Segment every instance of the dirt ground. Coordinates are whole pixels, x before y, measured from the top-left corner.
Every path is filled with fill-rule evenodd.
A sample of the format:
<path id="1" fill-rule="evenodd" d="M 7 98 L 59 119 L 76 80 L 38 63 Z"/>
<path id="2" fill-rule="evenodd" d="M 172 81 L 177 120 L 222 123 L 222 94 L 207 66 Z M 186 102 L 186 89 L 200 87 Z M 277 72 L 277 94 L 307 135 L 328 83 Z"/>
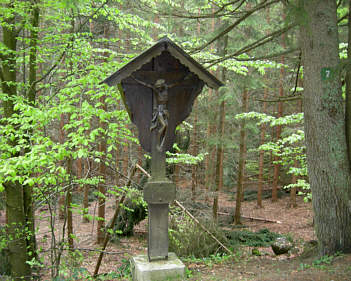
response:
<path id="1" fill-rule="evenodd" d="M 298 257 L 302 250 L 303 242 L 316 239 L 313 229 L 311 203 L 304 203 L 302 198 L 298 197 L 298 208 L 287 208 L 289 198 L 287 197 L 273 203 L 269 200 L 263 200 L 264 208 L 258 209 L 255 202 L 242 202 L 242 216 L 271 220 L 280 222 L 269 222 L 253 219 L 244 219 L 243 224 L 253 232 L 266 227 L 271 231 L 291 235 L 300 251 L 294 255 L 275 256 L 270 248 L 259 248 L 263 256 L 253 256 L 249 247 L 244 248 L 228 260 L 210 261 L 185 261 L 188 276 L 186 280 L 278 280 L 314 280 L 332 280 L 336 281 L 351 280 L 351 255 L 340 255 L 325 263 L 318 263 L 318 257 L 313 257 L 308 260 L 302 260 Z M 135 228 L 135 236 L 128 238 L 121 238 L 118 243 L 109 243 L 100 268 L 99 273 L 104 274 L 111 272 L 119 272 L 123 275 L 123 268 L 131 256 L 139 254 L 146 254 L 147 249 L 145 221 Z M 74 214 L 74 221 L 75 247 L 83 253 L 79 263 L 75 262 L 75 266 L 86 269 L 91 275 L 94 271 L 97 258 L 99 254 L 96 242 L 96 223 L 82 223 L 80 214 Z M 46 257 L 46 263 L 50 263 L 49 249 L 51 245 L 51 236 L 48 225 L 48 210 L 38 213 L 37 225 L 39 229 L 38 237 L 39 245 L 43 252 L 41 255 Z M 220 193 L 220 200 L 221 212 L 225 213 L 227 209 L 235 204 L 226 193 Z M 62 261 L 66 266 L 67 281 L 72 274 L 72 264 L 67 254 L 63 254 Z M 114 214 L 113 205 L 115 201 L 112 197 L 107 206 L 106 214 L 108 219 Z M 56 237 L 62 237 L 62 221 L 55 221 Z M 48 267 L 42 270 L 44 280 L 50 280 L 50 271 Z M 97 213 L 97 205 L 91 204 L 89 212 L 93 215 Z M 103 280 L 131 280 L 122 276 Z M 79 278 L 73 280 L 86 280 L 86 278 Z M 316 259 L 317 263 L 313 264 Z"/>

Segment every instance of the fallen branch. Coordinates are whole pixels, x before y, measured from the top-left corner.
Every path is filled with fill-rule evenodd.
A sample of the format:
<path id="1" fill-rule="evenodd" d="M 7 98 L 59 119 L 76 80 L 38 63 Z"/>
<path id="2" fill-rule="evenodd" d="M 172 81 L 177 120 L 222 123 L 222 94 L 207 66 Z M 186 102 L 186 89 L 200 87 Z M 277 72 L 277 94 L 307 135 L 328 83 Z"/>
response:
<path id="1" fill-rule="evenodd" d="M 268 219 L 264 218 L 260 218 L 247 216 L 241 216 L 242 218 L 247 219 L 262 221 L 275 223 L 279 224 L 283 223 L 281 221 Z"/>
<path id="2" fill-rule="evenodd" d="M 130 254 L 130 253 L 125 251 L 121 252 L 111 251 L 113 252 L 103 251 L 98 249 L 80 248 L 76 248 L 75 246 L 75 250 L 81 251 L 96 252 L 100 253 L 103 252 L 104 254 L 119 255 L 126 254 Z M 48 249 L 42 250 L 39 252 L 43 252 L 43 253 L 51 251 L 55 248 L 50 248 Z M 64 248 L 61 250 L 66 251 L 70 251 L 72 250 L 68 248 Z M 56 247 L 55 249 L 61 249 L 57 247 Z"/>
<path id="3" fill-rule="evenodd" d="M 209 234 L 212 239 L 214 240 L 222 247 L 231 255 L 233 255 L 232 251 L 230 250 L 222 243 L 208 230 L 188 211 L 181 203 L 176 200 L 173 202 L 182 209 L 194 222 L 202 228 L 205 232 Z"/>
<path id="4" fill-rule="evenodd" d="M 268 219 L 264 218 L 253 217 L 249 216 L 242 216 L 240 217 L 246 219 L 255 220 L 269 222 L 280 224 L 282 223 L 281 221 Z M 220 212 L 217 213 L 220 215 L 232 216 L 232 214 Z"/>
<path id="5" fill-rule="evenodd" d="M 126 197 L 126 192 L 124 192 L 124 193 L 120 199 L 117 206 L 113 217 L 110 221 L 107 227 L 105 232 L 105 236 L 102 249 L 101 250 L 100 254 L 95 267 L 94 274 L 93 276 L 96 277 L 98 274 L 99 269 L 101 264 L 104 253 L 104 251 L 110 239 L 110 233 L 109 231 L 113 229 L 115 223 L 121 208 L 121 205 L 124 201 Z M 136 171 L 136 165 L 134 165 L 131 171 L 126 187 L 129 187 L 131 184 L 132 180 L 131 180 L 134 175 Z"/>
<path id="6" fill-rule="evenodd" d="M 151 177 L 151 175 L 137 163 L 135 164 L 136 168 L 137 168 L 149 178 Z"/>

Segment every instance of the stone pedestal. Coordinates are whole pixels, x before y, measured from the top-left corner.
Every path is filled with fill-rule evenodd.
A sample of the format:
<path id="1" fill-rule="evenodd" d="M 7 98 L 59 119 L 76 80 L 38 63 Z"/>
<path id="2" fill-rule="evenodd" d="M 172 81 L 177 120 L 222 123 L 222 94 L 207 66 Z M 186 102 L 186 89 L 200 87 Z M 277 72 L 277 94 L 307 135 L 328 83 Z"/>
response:
<path id="1" fill-rule="evenodd" d="M 131 270 L 133 278 L 133 281 L 164 281 L 183 280 L 185 277 L 185 267 L 178 257 L 173 253 L 168 253 L 168 260 L 158 260 L 150 262 L 149 263 L 147 255 L 141 255 L 131 258 Z"/>

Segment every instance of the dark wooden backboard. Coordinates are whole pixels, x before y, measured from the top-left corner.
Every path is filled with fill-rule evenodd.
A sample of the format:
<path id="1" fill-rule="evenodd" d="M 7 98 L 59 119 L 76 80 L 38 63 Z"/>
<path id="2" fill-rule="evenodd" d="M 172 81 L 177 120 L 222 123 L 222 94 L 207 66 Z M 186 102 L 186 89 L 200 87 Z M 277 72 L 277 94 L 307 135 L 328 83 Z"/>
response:
<path id="1" fill-rule="evenodd" d="M 200 79 L 178 60 L 167 51 L 163 51 L 160 55 L 154 58 L 149 62 L 145 64 L 139 69 L 132 73 L 132 75 L 122 80 L 121 83 L 125 97 L 126 106 L 130 114 L 131 120 L 138 128 L 140 143 L 145 151 L 151 152 L 151 123 L 153 112 L 153 90 L 149 87 L 142 85 L 137 81 L 142 81 L 147 84 L 152 85 L 159 79 L 164 79 L 167 85 L 172 85 L 168 91 L 168 100 L 167 107 L 169 114 L 168 126 L 165 139 L 165 143 L 163 148 L 166 152 L 172 148 L 175 138 L 175 130 L 178 125 L 188 117 L 191 112 L 193 104 L 196 98 L 200 93 L 205 83 Z"/>

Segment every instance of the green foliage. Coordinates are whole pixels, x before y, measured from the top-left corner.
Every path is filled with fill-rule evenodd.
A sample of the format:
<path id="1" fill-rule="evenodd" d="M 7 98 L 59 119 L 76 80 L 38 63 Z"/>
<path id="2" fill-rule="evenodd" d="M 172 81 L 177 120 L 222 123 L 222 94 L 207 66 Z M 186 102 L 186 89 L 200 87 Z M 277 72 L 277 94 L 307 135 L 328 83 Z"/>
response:
<path id="1" fill-rule="evenodd" d="M 209 153 L 199 153 L 199 154 L 195 156 L 185 153 L 172 153 L 167 151 L 166 154 L 167 155 L 166 162 L 169 164 L 178 164 L 180 163 L 194 165 L 198 164 L 204 160 L 204 157 Z"/>
<path id="2" fill-rule="evenodd" d="M 118 279 L 122 278 L 126 278 L 131 277 L 131 272 L 130 263 L 129 259 L 124 259 L 126 258 L 122 259 L 122 263 L 117 269 L 116 274 L 112 277 L 114 278 L 118 278 Z"/>
<path id="3" fill-rule="evenodd" d="M 169 248 L 171 252 L 175 252 L 179 257 L 190 257 L 201 258 L 208 257 L 217 253 L 223 253 L 223 249 L 219 247 L 217 243 L 192 220 L 177 208 L 172 208 L 171 212 L 169 228 Z M 202 222 L 208 230 L 216 236 L 222 243 L 227 244 L 227 240 L 223 232 L 219 229 L 217 225 L 210 222 Z"/>
<path id="4" fill-rule="evenodd" d="M 194 263 L 204 263 L 205 265 L 210 267 L 211 266 L 214 264 L 219 264 L 227 262 L 232 260 L 234 256 L 223 253 L 218 253 L 216 254 L 212 254 L 206 257 L 199 258 L 192 256 L 188 257 L 184 257 L 181 259 L 185 262 Z"/>
<path id="5" fill-rule="evenodd" d="M 333 255 L 327 255 L 321 256 L 321 257 L 314 260 L 313 261 L 311 264 L 301 263 L 299 267 L 299 270 L 303 270 L 308 269 L 312 267 L 320 270 L 324 270 L 328 269 L 328 268 L 338 256 L 343 255 L 339 252 L 338 252 Z"/>
<path id="6" fill-rule="evenodd" d="M 118 216 L 115 224 L 113 228 L 113 233 L 112 240 L 117 241 L 119 235 L 129 236 L 133 234 L 133 227 L 146 218 L 147 214 L 147 204 L 143 199 L 142 192 L 138 190 L 134 189 L 129 189 L 127 196 L 125 200 Z"/>
<path id="7" fill-rule="evenodd" d="M 277 156 L 279 160 L 275 162 L 286 168 L 288 174 L 291 174 L 301 178 L 295 183 L 284 186 L 284 188 L 289 189 L 293 187 L 297 187 L 305 192 L 300 191 L 298 194 L 304 196 L 304 200 L 307 201 L 311 199 L 311 193 L 309 192 L 310 188 L 309 184 L 306 179 L 307 175 L 306 150 L 304 142 L 304 131 L 301 129 L 303 125 L 303 113 L 299 113 L 277 118 L 273 116 L 262 113 L 254 112 L 250 112 L 246 113 L 238 114 L 234 117 L 239 120 L 242 119 L 250 120 L 254 119 L 259 121 L 255 124 L 258 126 L 266 122 L 271 127 L 280 126 L 284 126 L 285 130 L 283 130 L 281 138 L 274 142 L 268 142 L 261 145 L 258 149 L 267 152 L 272 153 L 272 155 Z"/>

